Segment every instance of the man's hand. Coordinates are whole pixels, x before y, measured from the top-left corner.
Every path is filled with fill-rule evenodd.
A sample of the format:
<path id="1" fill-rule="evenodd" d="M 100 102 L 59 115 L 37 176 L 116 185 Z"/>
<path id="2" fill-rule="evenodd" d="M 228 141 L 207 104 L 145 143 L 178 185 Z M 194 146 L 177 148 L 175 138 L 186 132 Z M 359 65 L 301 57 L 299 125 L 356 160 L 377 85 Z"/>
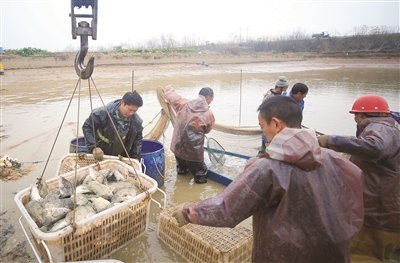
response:
<path id="1" fill-rule="evenodd" d="M 104 153 L 102 149 L 98 147 L 97 147 L 95 148 L 94 148 L 92 152 L 95 159 L 95 160 L 100 161 L 102 161 L 104 156 Z"/>
<path id="2" fill-rule="evenodd" d="M 324 148 L 328 148 L 328 145 L 329 135 L 321 135 L 317 137 L 319 145 Z"/>
<path id="3" fill-rule="evenodd" d="M 172 216 L 177 220 L 179 228 L 180 227 L 181 227 L 189 223 L 185 218 L 183 215 L 182 210 L 184 205 L 181 205 L 178 209 L 173 212 Z"/>

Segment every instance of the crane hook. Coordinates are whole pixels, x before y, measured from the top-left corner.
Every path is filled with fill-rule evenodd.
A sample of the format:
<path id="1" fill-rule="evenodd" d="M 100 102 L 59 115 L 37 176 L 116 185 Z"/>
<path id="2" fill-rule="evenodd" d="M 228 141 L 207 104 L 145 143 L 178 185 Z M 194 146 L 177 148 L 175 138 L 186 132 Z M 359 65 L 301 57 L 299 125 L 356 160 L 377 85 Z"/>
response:
<path id="1" fill-rule="evenodd" d="M 98 0 L 71 0 L 71 9 L 72 35 L 73 39 L 76 39 L 78 34 L 80 36 L 81 40 L 80 50 L 77 53 L 75 59 L 75 70 L 78 76 L 83 79 L 88 79 L 92 75 L 94 68 L 94 57 L 92 56 L 89 60 L 87 66 L 84 65 L 84 59 L 87 54 L 88 50 L 88 36 L 92 36 L 92 40 L 96 40 L 97 36 L 97 18 Z M 83 6 L 87 8 L 90 6 L 92 7 L 92 14 L 75 14 L 75 7 L 81 8 Z M 85 21 L 78 22 L 78 27 L 76 27 L 77 18 L 92 18 L 92 22 L 91 20 L 92 27 L 90 27 L 89 23 Z"/>
<path id="2" fill-rule="evenodd" d="M 88 50 L 88 36 L 86 35 L 81 35 L 81 47 L 79 51 L 77 53 L 75 59 L 75 70 L 78 76 L 82 79 L 87 79 L 92 75 L 94 68 L 94 57 L 92 56 L 89 60 L 87 66 L 84 65 L 84 60 L 87 54 Z M 84 28 L 88 27 L 88 23 L 84 21 L 83 21 L 79 23 L 79 27 Z"/>
<path id="3" fill-rule="evenodd" d="M 82 79 L 87 79 L 92 75 L 94 68 L 94 57 L 92 56 L 89 60 L 87 66 L 84 66 L 84 59 L 87 53 L 88 49 L 87 45 L 77 52 L 75 59 L 75 70 L 78 76 Z"/>

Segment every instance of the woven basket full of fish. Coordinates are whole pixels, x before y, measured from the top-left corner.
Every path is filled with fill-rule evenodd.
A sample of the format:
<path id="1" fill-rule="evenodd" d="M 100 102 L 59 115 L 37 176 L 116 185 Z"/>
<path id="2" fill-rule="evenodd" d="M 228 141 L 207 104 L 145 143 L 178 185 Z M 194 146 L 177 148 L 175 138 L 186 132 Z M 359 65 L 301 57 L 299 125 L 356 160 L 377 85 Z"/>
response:
<path id="1" fill-rule="evenodd" d="M 35 245 L 41 256 L 45 262 L 66 262 L 104 259 L 130 242 L 146 233 L 148 225 L 151 196 L 157 189 L 157 182 L 153 179 L 120 160 L 116 159 L 109 159 L 87 165 L 73 165 L 78 168 L 65 173 L 60 172 L 63 168 L 59 166 L 56 177 L 43 181 L 39 186 L 45 186 L 45 190 L 36 188 L 36 184 L 19 192 L 15 197 L 15 201 L 18 207 L 27 223 Z M 72 159 L 70 155 L 65 159 Z M 69 166 L 72 160 L 68 160 Z"/>

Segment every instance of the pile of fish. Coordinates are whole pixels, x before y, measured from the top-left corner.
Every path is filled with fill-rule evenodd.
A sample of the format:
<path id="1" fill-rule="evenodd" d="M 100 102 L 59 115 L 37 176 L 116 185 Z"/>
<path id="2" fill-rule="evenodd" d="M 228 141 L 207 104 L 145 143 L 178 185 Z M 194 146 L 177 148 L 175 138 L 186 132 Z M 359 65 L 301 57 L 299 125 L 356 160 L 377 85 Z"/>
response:
<path id="1" fill-rule="evenodd" d="M 42 179 L 38 187 L 36 184 L 32 186 L 30 196 L 30 201 L 25 204 L 25 208 L 42 232 L 55 232 L 75 222 L 88 218 L 117 204 L 125 201 L 139 194 L 140 190 L 117 170 L 105 169 L 97 171 L 93 167 L 88 166 L 89 174 L 77 182 L 75 191 L 74 180 L 72 182 L 60 175 L 59 178 L 59 189 L 55 189 L 54 191 L 50 191 L 44 179 Z"/>

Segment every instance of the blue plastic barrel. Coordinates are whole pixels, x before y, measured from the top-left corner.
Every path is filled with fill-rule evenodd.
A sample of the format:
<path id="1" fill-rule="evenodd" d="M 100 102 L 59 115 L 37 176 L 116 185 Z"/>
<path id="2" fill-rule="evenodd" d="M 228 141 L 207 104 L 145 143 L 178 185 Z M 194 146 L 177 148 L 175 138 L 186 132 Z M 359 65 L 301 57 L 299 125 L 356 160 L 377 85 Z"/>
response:
<path id="1" fill-rule="evenodd" d="M 83 137 L 78 137 L 78 153 L 88 152 L 88 149 L 86 145 L 84 137 L 82 136 Z M 70 143 L 69 153 L 76 153 L 76 138 L 75 138 L 71 140 Z"/>
<path id="2" fill-rule="evenodd" d="M 142 152 L 141 157 L 143 160 L 144 166 L 142 163 L 142 168 L 144 173 L 154 179 L 158 183 L 158 187 L 161 187 L 164 183 L 165 164 L 164 149 L 163 144 L 157 141 L 149 140 L 142 140 Z"/>

